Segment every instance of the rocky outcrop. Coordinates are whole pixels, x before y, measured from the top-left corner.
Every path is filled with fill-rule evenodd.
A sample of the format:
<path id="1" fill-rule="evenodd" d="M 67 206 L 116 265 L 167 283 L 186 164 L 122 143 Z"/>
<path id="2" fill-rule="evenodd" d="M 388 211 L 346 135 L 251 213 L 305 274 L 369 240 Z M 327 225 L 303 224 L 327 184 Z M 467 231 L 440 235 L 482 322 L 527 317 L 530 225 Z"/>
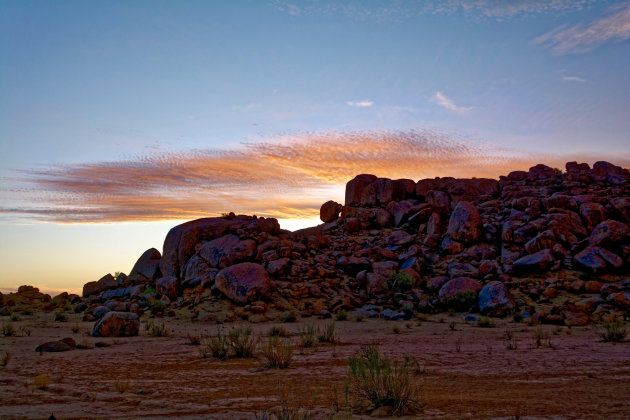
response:
<path id="1" fill-rule="evenodd" d="M 92 336 L 97 337 L 123 337 L 136 336 L 138 335 L 140 323 L 137 315 L 129 312 L 123 312 L 113 311 L 105 314 L 95 325 L 93 329 Z"/>
<path id="2" fill-rule="evenodd" d="M 83 297 L 87 297 L 93 295 L 98 294 L 104 291 L 117 288 L 120 284 L 116 281 L 112 275 L 108 273 L 97 281 L 89 282 L 84 285 L 83 290 Z"/>
<path id="3" fill-rule="evenodd" d="M 565 172 L 540 164 L 523 171 L 514 171 L 498 180 L 442 178 L 424 179 L 417 182 L 406 179 L 393 180 L 365 174 L 357 176 L 346 185 L 345 206 L 329 200 L 320 209 L 321 226 L 294 232 L 280 230 L 277 220 L 230 214 L 223 217 L 198 219 L 172 228 L 165 239 L 161 259 L 157 250 L 148 250 L 142 255 L 127 278 L 121 282 L 108 277 L 86 285 L 90 308 L 100 304 L 115 312 L 122 308 L 142 313 L 157 299 L 172 308 L 193 307 L 213 294 L 269 320 L 274 310 L 282 311 L 293 308 L 307 316 L 366 307 L 368 313 L 390 319 L 417 311 L 440 311 L 452 304 L 459 310 L 476 310 L 492 316 L 524 311 L 542 322 L 564 322 L 579 326 L 592 317 L 625 311 L 624 294 L 630 292 L 630 227 L 630 176 L 627 170 L 601 161 L 591 166 L 570 161 Z"/>

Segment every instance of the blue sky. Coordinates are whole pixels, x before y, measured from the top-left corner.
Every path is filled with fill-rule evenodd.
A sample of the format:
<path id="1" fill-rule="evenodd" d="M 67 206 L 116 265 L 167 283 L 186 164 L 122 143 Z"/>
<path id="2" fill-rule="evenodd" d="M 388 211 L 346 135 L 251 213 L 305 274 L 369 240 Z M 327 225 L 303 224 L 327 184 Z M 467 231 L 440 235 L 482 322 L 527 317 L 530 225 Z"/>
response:
<path id="1" fill-rule="evenodd" d="M 45 288 L 72 288 L 112 270 L 128 271 L 139 254 L 151 245 L 161 249 L 161 240 L 170 226 L 187 219 L 231 210 L 313 222 L 319 204 L 331 198 L 341 200 L 344 182 L 358 172 L 418 179 L 429 175 L 494 176 L 542 162 L 557 166 L 574 159 L 592 162 L 601 158 L 626 166 L 630 161 L 630 3 L 626 1 L 385 1 L 231 1 L 227 2 L 13 1 L 0 1 L 0 249 L 0 276 L 0 288 L 11 288 L 23 283 L 43 284 Z M 24 276 L 21 254 L 52 254 L 53 279 L 34 272 Z M 99 245 L 86 269 L 69 262 L 87 230 Z M 122 237 L 134 249 L 126 258 L 113 250 Z M 51 242 L 63 237 L 63 254 Z"/>

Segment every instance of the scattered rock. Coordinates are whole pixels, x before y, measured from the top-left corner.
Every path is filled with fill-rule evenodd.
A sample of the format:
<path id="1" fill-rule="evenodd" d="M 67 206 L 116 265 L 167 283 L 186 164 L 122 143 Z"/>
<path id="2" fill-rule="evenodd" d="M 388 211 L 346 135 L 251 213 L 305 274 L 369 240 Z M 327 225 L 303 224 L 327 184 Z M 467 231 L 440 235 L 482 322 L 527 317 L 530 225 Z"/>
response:
<path id="1" fill-rule="evenodd" d="M 267 298 L 271 291 L 271 281 L 264 267 L 255 263 L 240 263 L 224 269 L 219 272 L 215 280 L 215 286 L 219 290 L 227 297 L 235 302 L 242 303 L 249 303 L 262 298 Z"/>
<path id="2" fill-rule="evenodd" d="M 97 337 L 117 337 L 138 336 L 140 323 L 137 315 L 129 312 L 120 312 L 112 311 L 104 315 L 103 318 L 96 323 L 93 329 L 92 336 Z"/>

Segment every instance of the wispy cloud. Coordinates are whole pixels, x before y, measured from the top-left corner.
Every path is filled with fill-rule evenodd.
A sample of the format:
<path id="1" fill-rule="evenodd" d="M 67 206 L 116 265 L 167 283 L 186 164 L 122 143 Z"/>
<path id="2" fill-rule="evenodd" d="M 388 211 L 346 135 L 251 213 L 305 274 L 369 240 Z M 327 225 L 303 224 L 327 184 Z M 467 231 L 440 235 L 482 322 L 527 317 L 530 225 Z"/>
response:
<path id="1" fill-rule="evenodd" d="M 572 26 L 563 25 L 548 32 L 534 39 L 534 43 L 550 49 L 554 54 L 559 55 L 588 52 L 607 42 L 618 42 L 630 39 L 630 1 L 611 8 L 608 15 L 586 24 L 580 24 Z"/>
<path id="2" fill-rule="evenodd" d="M 151 155 L 132 160 L 56 166 L 39 170 L 19 171 L 20 175 L 4 183 L 4 197 L 15 196 L 0 212 L 7 217 L 69 223 L 110 222 L 177 219 L 191 219 L 230 211 L 282 218 L 304 218 L 317 217 L 320 204 L 330 199 L 344 200 L 339 195 L 347 181 L 359 173 L 372 173 L 383 177 L 416 179 L 438 176 L 497 176 L 537 161 L 530 155 L 433 131 L 412 130 L 406 131 L 331 132 L 289 136 L 244 144 L 239 150 L 227 151 L 205 150 Z M 6 189 L 9 182 L 18 188 Z"/>
<path id="3" fill-rule="evenodd" d="M 468 107 L 458 106 L 450 99 L 442 93 L 438 91 L 432 98 L 432 101 L 443 107 L 452 111 L 460 113 L 464 113 L 470 111 L 473 107 Z"/>
<path id="4" fill-rule="evenodd" d="M 562 80 L 570 82 L 586 83 L 588 81 L 585 79 L 580 77 L 574 76 L 563 76 Z"/>
<path id="5" fill-rule="evenodd" d="M 353 107 L 358 107 L 362 108 L 367 107 L 371 107 L 374 103 L 373 101 L 369 100 L 364 100 L 360 101 L 350 101 L 346 102 L 347 105 Z"/>
<path id="6" fill-rule="evenodd" d="M 241 112 L 247 112 L 259 107 L 260 105 L 261 104 L 253 103 L 249 103 L 245 105 L 239 105 L 233 106 L 233 110 Z"/>
<path id="7" fill-rule="evenodd" d="M 522 16 L 532 16 L 542 14 L 560 13 L 581 10 L 596 0 L 528 0 L 504 1 L 472 0 L 426 0 L 419 2 L 393 2 L 389 0 L 376 0 L 368 2 L 361 0 L 326 1 L 306 0 L 299 2 L 299 7 L 295 4 L 282 0 L 275 0 L 272 4 L 278 10 L 293 15 L 339 15 L 358 20 L 374 20 L 378 22 L 407 19 L 417 16 L 436 14 L 448 15 L 458 13 L 462 13 L 473 19 L 493 19 L 498 21 L 507 20 Z"/>

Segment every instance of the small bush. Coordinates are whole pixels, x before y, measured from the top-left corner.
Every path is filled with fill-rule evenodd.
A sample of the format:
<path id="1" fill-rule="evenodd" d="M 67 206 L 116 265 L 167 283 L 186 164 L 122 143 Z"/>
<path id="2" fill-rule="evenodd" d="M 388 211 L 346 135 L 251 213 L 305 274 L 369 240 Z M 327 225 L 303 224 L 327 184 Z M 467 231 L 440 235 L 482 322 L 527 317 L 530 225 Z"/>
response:
<path id="1" fill-rule="evenodd" d="M 164 314 L 166 310 L 166 305 L 161 300 L 155 299 L 153 300 L 152 300 L 150 304 L 150 308 L 151 314 L 156 315 L 160 313 Z"/>
<path id="2" fill-rule="evenodd" d="M 396 272 L 392 271 L 388 277 L 387 282 L 390 291 L 398 291 L 402 292 L 410 290 L 414 286 L 416 282 L 415 278 L 408 274 L 400 272 Z"/>
<path id="3" fill-rule="evenodd" d="M 23 315 L 33 315 L 34 311 L 34 309 L 30 307 L 27 307 L 23 309 L 22 312 Z"/>
<path id="4" fill-rule="evenodd" d="M 197 335 L 192 335 L 189 333 L 187 333 L 188 344 L 193 345 L 199 345 L 201 342 L 201 336 Z"/>
<path id="5" fill-rule="evenodd" d="M 261 351 L 265 361 L 264 367 L 283 369 L 288 367 L 292 359 L 293 351 L 294 351 L 292 343 L 288 339 L 283 339 L 277 336 L 271 336 L 268 340 L 261 345 Z"/>
<path id="6" fill-rule="evenodd" d="M 544 330 L 542 325 L 538 325 L 534 333 L 534 339 L 536 347 L 539 348 L 543 346 L 543 340 L 548 339 L 548 335 Z M 549 342 L 549 347 L 551 347 L 550 340 Z"/>
<path id="7" fill-rule="evenodd" d="M 318 341 L 321 343 L 329 343 L 333 344 L 337 342 L 337 338 L 335 334 L 335 321 L 331 321 L 325 326 L 323 331 L 318 331 Z"/>
<path id="8" fill-rule="evenodd" d="M 417 400 L 417 392 L 411 380 L 411 373 L 414 365 L 408 359 L 399 363 L 395 363 L 380 355 L 376 347 L 372 346 L 365 346 L 358 353 L 349 359 L 349 379 L 351 388 L 356 397 L 372 404 L 373 408 L 390 407 L 395 415 L 409 414 L 417 411 L 421 408 Z"/>
<path id="9" fill-rule="evenodd" d="M 20 316 L 16 313 L 12 313 L 10 316 L 10 320 L 14 322 L 16 322 L 21 321 L 21 320 Z"/>
<path id="10" fill-rule="evenodd" d="M 74 324 L 72 328 L 72 332 L 75 334 L 79 332 L 80 330 L 80 326 L 78 324 Z"/>
<path id="11" fill-rule="evenodd" d="M 335 320 L 340 321 L 346 321 L 348 318 L 348 313 L 345 311 L 340 311 L 335 314 Z"/>
<path id="12" fill-rule="evenodd" d="M 125 393 L 129 388 L 130 384 L 128 380 L 124 380 L 126 381 L 114 381 L 113 385 L 113 389 L 121 394 Z"/>
<path id="13" fill-rule="evenodd" d="M 3 335 L 6 336 L 14 336 L 16 335 L 16 331 L 12 323 L 10 322 L 3 322 L 0 328 Z"/>
<path id="14" fill-rule="evenodd" d="M 273 326 L 268 330 L 267 335 L 269 337 L 286 337 L 287 333 L 284 327 L 280 326 Z"/>
<path id="15" fill-rule="evenodd" d="M 358 315 L 355 317 L 355 321 L 358 322 L 363 322 L 365 320 L 365 316 L 363 315 Z"/>
<path id="16" fill-rule="evenodd" d="M 394 326 L 392 329 L 392 332 L 395 334 L 400 334 L 400 332 L 401 332 L 399 327 L 398 326 Z"/>
<path id="17" fill-rule="evenodd" d="M 253 357 L 254 352 L 256 347 L 257 341 L 253 335 L 250 327 L 237 327 L 229 332 L 228 335 L 229 346 L 231 349 L 233 357 L 240 358 L 246 358 Z"/>
<path id="18" fill-rule="evenodd" d="M 5 367 L 9 362 L 11 358 L 11 353 L 10 353 L 7 351 L 3 351 L 1 355 L 0 353 L 0 366 Z"/>
<path id="19" fill-rule="evenodd" d="M 223 335 L 220 330 L 217 330 L 217 334 L 215 336 L 211 336 L 204 340 L 202 343 L 209 353 L 215 358 L 219 360 L 226 360 L 229 356 L 230 352 L 230 348 L 229 343 L 227 336 Z M 205 351 L 201 353 L 205 358 L 208 354 Z"/>
<path id="20" fill-rule="evenodd" d="M 449 324 L 449 328 L 451 331 L 455 331 L 456 327 L 456 322 L 454 321 L 450 321 Z"/>
<path id="21" fill-rule="evenodd" d="M 279 313 L 278 319 L 280 322 L 287 323 L 292 323 L 297 321 L 298 316 L 297 312 L 293 311 L 286 311 L 280 314 Z"/>
<path id="22" fill-rule="evenodd" d="M 47 389 L 50 384 L 51 380 L 51 379 L 48 375 L 44 374 L 41 374 L 36 376 L 33 380 L 33 384 L 35 388 L 43 390 Z"/>
<path id="23" fill-rule="evenodd" d="M 604 330 L 602 334 L 603 340 L 607 342 L 621 342 L 625 338 L 626 334 L 626 328 L 624 322 L 620 319 L 617 318 L 604 322 Z"/>
<path id="24" fill-rule="evenodd" d="M 314 324 L 310 324 L 305 326 L 301 329 L 299 333 L 300 343 L 301 347 L 308 348 L 313 347 L 317 339 L 318 331 Z"/>
<path id="25" fill-rule="evenodd" d="M 477 325 L 482 328 L 495 328 L 496 326 L 495 322 L 490 318 L 488 317 L 479 317 L 477 321 Z"/>
<path id="26" fill-rule="evenodd" d="M 163 322 L 159 324 L 148 321 L 146 325 L 146 329 L 149 336 L 156 337 L 163 337 L 168 336 L 168 331 L 166 328 L 165 324 Z"/>
<path id="27" fill-rule="evenodd" d="M 68 320 L 68 316 L 65 312 L 61 311 L 56 311 L 55 314 L 54 321 L 61 322 L 67 322 Z"/>

